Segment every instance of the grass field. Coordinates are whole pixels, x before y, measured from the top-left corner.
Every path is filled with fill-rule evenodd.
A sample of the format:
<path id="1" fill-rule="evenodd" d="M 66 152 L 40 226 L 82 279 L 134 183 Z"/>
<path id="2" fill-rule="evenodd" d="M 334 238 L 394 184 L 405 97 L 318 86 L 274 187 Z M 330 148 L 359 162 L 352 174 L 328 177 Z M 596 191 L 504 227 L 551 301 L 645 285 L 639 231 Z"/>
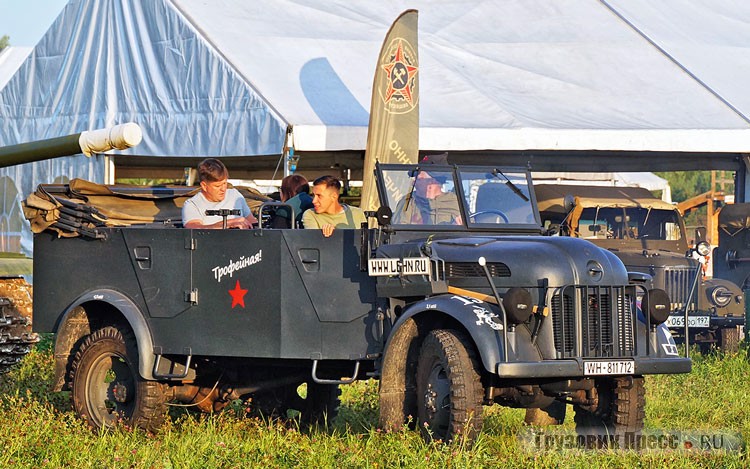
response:
<path id="1" fill-rule="evenodd" d="M 344 387 L 340 415 L 327 429 L 302 430 L 293 422 L 270 421 L 245 415 L 245 404 L 238 402 L 222 414 L 204 415 L 173 408 L 170 421 L 161 433 L 152 435 L 124 428 L 97 434 L 89 430 L 71 411 L 67 393 L 48 392 L 52 377 L 52 357 L 50 340 L 46 340 L 17 368 L 0 379 L 0 467 L 114 467 L 118 468 L 255 467 L 416 467 L 521 467 L 525 468 L 544 467 L 745 467 L 749 465 L 744 451 L 591 451 L 569 450 L 539 451 L 519 441 L 517 434 L 524 432 L 523 411 L 495 406 L 485 409 L 485 429 L 474 446 L 427 443 L 414 431 L 384 433 L 377 429 L 377 381 L 361 382 Z M 658 431 L 693 431 L 697 433 L 739 433 L 746 442 L 750 436 L 750 394 L 746 391 L 750 377 L 750 364 L 745 349 L 738 354 L 694 356 L 694 371 L 688 375 L 647 377 L 647 429 Z M 561 431 L 574 429 L 570 407 L 567 418 Z"/>

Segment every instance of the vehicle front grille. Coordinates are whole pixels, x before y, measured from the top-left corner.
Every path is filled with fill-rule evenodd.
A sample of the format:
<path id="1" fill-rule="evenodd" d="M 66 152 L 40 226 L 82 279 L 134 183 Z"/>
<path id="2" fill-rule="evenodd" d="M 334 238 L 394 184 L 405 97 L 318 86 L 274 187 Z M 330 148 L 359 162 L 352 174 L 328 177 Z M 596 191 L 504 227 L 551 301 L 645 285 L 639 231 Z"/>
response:
<path id="1" fill-rule="evenodd" d="M 626 357 L 633 356 L 636 350 L 635 335 L 636 322 L 634 301 L 635 293 L 632 287 L 619 286 L 613 287 L 568 286 L 559 289 L 552 294 L 551 303 L 555 347 L 558 358 L 587 357 Z"/>
<path id="2" fill-rule="evenodd" d="M 684 306 L 688 303 L 688 297 L 698 268 L 688 267 L 668 267 L 664 269 L 664 277 L 665 283 L 664 288 L 671 299 L 671 311 L 684 310 Z M 689 302 L 690 304 L 688 310 L 691 311 L 696 309 L 695 304 L 695 294 Z"/>
<path id="3" fill-rule="evenodd" d="M 446 264 L 446 272 L 447 278 L 460 278 L 485 277 L 484 269 L 477 262 L 469 262 L 463 263 L 453 262 Z M 488 263 L 487 266 L 492 277 L 511 277 L 511 272 L 509 268 L 506 264 L 497 262 L 499 263 Z"/>

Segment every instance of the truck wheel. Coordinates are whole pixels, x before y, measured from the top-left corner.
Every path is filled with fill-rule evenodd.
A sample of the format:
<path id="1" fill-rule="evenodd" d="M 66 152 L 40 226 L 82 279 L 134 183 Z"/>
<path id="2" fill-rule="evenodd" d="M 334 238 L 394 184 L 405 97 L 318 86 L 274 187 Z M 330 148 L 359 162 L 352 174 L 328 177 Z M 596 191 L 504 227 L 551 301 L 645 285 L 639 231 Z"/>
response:
<path id="1" fill-rule="evenodd" d="M 736 353 L 739 349 L 739 343 L 741 339 L 740 335 L 740 331 L 738 327 L 731 328 L 724 328 L 720 330 L 720 342 L 719 344 L 720 350 L 726 353 Z"/>
<path id="2" fill-rule="evenodd" d="M 142 379 L 138 372 L 138 358 L 136 342 L 131 333 L 111 326 L 94 331 L 84 339 L 72 363 L 72 394 L 74 410 L 95 429 L 110 428 L 120 422 L 150 431 L 156 431 L 163 424 L 167 409 L 163 386 L 159 383 Z"/>
<path id="3" fill-rule="evenodd" d="M 476 356 L 470 340 L 464 333 L 456 330 L 434 330 L 425 338 L 419 356 L 417 370 L 417 399 L 419 428 L 426 439 L 439 439 L 445 441 L 451 441 L 457 437 L 473 440 L 482 427 L 482 405 L 484 393 L 478 369 Z"/>
<path id="4" fill-rule="evenodd" d="M 583 406 L 578 404 L 574 405 L 576 429 L 579 434 L 598 435 L 618 435 L 642 430 L 645 416 L 645 394 L 644 377 L 620 377 L 597 380 L 595 385 L 596 397 L 591 405 Z"/>

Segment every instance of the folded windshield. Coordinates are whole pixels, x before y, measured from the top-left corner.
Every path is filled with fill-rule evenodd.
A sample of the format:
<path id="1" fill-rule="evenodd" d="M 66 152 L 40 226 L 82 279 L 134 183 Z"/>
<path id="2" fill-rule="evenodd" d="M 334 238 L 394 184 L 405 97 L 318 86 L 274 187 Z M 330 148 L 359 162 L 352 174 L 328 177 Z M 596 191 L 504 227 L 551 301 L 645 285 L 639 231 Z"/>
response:
<path id="1" fill-rule="evenodd" d="M 496 169 L 467 169 L 427 165 L 419 167 L 410 166 L 385 166 L 380 168 L 386 195 L 386 202 L 393 212 L 392 223 L 396 225 L 469 226 L 488 228 L 503 225 L 537 225 L 534 206 L 530 198 L 528 178 L 526 171 L 500 171 Z"/>

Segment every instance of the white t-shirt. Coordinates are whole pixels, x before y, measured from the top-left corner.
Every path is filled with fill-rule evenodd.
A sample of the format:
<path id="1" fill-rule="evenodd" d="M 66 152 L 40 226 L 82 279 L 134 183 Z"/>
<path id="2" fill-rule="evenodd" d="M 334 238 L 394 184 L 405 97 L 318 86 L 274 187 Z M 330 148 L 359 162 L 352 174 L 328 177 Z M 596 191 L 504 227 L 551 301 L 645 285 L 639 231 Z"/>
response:
<path id="1" fill-rule="evenodd" d="M 182 208 L 182 220 L 183 224 L 193 220 L 200 220 L 203 225 L 210 225 L 224 220 L 221 216 L 205 216 L 205 210 L 232 209 L 241 209 L 241 217 L 245 217 L 249 216 L 251 212 L 245 199 L 237 189 L 228 188 L 224 200 L 217 202 L 212 202 L 207 200 L 202 192 L 200 192 L 186 201 Z M 230 215 L 227 219 L 239 218 L 238 216 Z"/>

